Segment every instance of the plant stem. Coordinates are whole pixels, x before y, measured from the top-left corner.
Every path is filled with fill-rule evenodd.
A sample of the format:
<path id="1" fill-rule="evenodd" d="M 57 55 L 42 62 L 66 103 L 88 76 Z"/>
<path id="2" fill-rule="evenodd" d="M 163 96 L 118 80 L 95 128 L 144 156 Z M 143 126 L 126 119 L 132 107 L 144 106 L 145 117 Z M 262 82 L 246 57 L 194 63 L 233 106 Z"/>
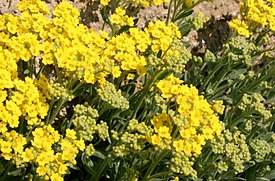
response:
<path id="1" fill-rule="evenodd" d="M 101 164 L 99 168 L 96 173 L 97 173 L 95 179 L 93 179 L 93 181 L 97 181 L 101 178 L 102 174 L 102 173 L 107 165 L 108 161 L 109 161 L 109 157 L 106 157 L 102 163 Z"/>
<path id="2" fill-rule="evenodd" d="M 63 98 L 59 99 L 59 100 L 56 107 L 53 111 L 51 116 L 49 120 L 49 123 L 53 123 L 54 121 L 54 120 L 59 112 L 64 103 L 68 100 L 66 99 Z"/>
<path id="3" fill-rule="evenodd" d="M 149 92 L 150 88 L 163 73 L 164 73 L 166 72 L 158 71 L 152 78 L 149 82 L 144 88 L 142 91 L 143 92 L 139 95 L 138 96 L 140 97 L 137 104 L 136 105 L 133 110 L 134 110 L 131 116 L 131 119 L 135 118 L 137 113 L 141 106 L 146 96 L 147 93 L 148 95 L 148 90 Z"/>
<path id="4" fill-rule="evenodd" d="M 200 92 L 202 92 L 209 83 L 212 78 L 217 71 L 223 66 L 223 61 L 220 61 L 218 65 L 217 63 L 217 65 L 214 69 L 207 77 L 203 84 L 200 88 Z"/>
<path id="5" fill-rule="evenodd" d="M 56 100 L 54 99 L 52 99 L 50 103 L 49 111 L 48 112 L 45 122 L 45 124 L 48 124 L 49 122 L 49 120 L 53 106 Z"/>
<path id="6" fill-rule="evenodd" d="M 153 172 L 155 168 L 159 163 L 169 152 L 169 150 L 165 150 L 161 152 L 158 156 L 156 160 L 152 162 L 150 166 L 144 176 L 142 180 L 143 181 L 148 181 L 152 172 Z"/>
<path id="7" fill-rule="evenodd" d="M 166 21 L 166 25 L 168 25 L 171 12 L 171 6 L 173 1 L 171 0 L 170 0 L 169 4 L 167 17 Z"/>

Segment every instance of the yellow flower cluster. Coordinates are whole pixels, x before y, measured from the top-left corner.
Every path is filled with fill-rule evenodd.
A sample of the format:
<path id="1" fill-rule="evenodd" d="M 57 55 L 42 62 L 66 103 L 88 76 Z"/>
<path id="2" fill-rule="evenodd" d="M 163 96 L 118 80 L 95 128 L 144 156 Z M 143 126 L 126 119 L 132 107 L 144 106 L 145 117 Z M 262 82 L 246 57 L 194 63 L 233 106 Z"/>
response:
<path id="1" fill-rule="evenodd" d="M 247 26 L 246 22 L 238 20 L 239 19 L 235 19 L 231 21 L 230 21 L 228 25 L 234 30 L 235 30 L 239 33 L 237 34 L 244 36 L 248 38 L 250 35 L 250 33 L 248 29 L 248 24 Z"/>
<path id="2" fill-rule="evenodd" d="M 243 4 L 243 2 L 240 3 L 241 7 L 241 12 L 243 12 L 245 16 L 245 20 L 257 23 L 258 24 L 265 26 L 265 25 L 269 25 L 272 30 L 275 31 L 275 4 L 274 0 L 246 0 Z"/>
<path id="3" fill-rule="evenodd" d="M 129 26 L 133 26 L 134 24 L 133 18 L 126 15 L 126 11 L 120 7 L 119 7 L 117 8 L 116 8 L 115 12 L 116 13 L 111 15 L 110 20 L 113 24 L 116 24 L 120 26 L 124 26 L 128 25 Z"/>
<path id="4" fill-rule="evenodd" d="M 154 22 L 156 23 L 151 22 L 148 27 L 143 30 L 140 30 L 136 28 L 130 28 L 129 33 L 121 33 L 120 35 L 113 37 L 106 44 L 106 48 L 102 55 L 108 57 L 109 62 L 109 66 L 115 65 L 113 66 L 112 73 L 114 77 L 119 77 L 121 73 L 120 69 L 128 71 L 129 70 L 136 70 L 139 75 L 144 75 L 146 72 L 146 66 L 149 66 L 145 57 L 143 54 L 147 50 L 151 49 L 153 53 L 158 53 L 160 50 L 165 53 L 168 49 L 167 56 L 172 55 L 172 51 L 169 51 L 169 49 L 174 40 L 175 37 L 180 38 L 180 33 L 176 25 L 170 22 L 168 25 L 161 21 Z M 182 58 L 179 56 L 175 56 L 179 59 Z"/>
<path id="5" fill-rule="evenodd" d="M 179 33 L 178 28 L 175 24 L 171 23 L 170 23 L 166 26 L 165 22 L 161 21 L 156 21 L 155 23 L 151 22 L 149 24 L 147 29 L 145 30 L 149 32 L 152 38 L 151 48 L 153 52 L 157 52 L 161 50 L 161 51 L 165 52 L 169 47 L 172 42 L 173 42 L 173 38 L 180 38 L 181 36 L 180 31 Z"/>
<path id="6" fill-rule="evenodd" d="M 13 80 L 13 87 L 14 89 L 9 92 L 5 90 L 0 90 L 0 116 L 1 132 L 4 132 L 4 128 L 8 126 L 12 128 L 17 128 L 19 125 L 19 120 L 20 116 L 24 116 L 27 121 L 28 125 L 32 126 L 33 125 L 39 125 L 41 121 L 47 114 L 49 107 L 46 102 L 46 98 L 41 94 L 31 78 L 26 77 L 24 81 L 17 79 Z"/>
<path id="7" fill-rule="evenodd" d="M 50 13 L 45 4 L 43 6 L 40 1 L 30 10 L 27 5 L 32 2 L 25 0 L 19 3 L 18 7 L 21 12 L 20 16 L 15 16 L 6 14 L 0 17 L 3 22 L 0 26 L 1 33 L 0 48 L 4 51 L 1 51 L 0 56 L 7 60 L 12 59 L 13 61 L 8 61 L 0 67 L 2 69 L 10 68 L 2 72 L 10 71 L 3 76 L 6 81 L 12 80 L 16 73 L 16 64 L 11 62 L 22 60 L 28 61 L 36 57 L 41 56 L 41 60 L 44 65 L 53 64 L 63 70 L 67 76 L 76 75 L 80 80 L 84 80 L 88 83 L 95 83 L 96 81 L 104 83 L 107 76 L 111 74 L 115 77 L 119 77 L 122 70 L 134 70 L 140 75 L 144 75 L 146 72 L 147 61 L 144 55 L 146 51 L 151 49 L 153 53 L 158 53 L 159 51 L 166 52 L 164 60 L 167 60 L 169 56 L 174 55 L 175 59 L 181 59 L 179 50 L 180 46 L 173 46 L 179 48 L 169 49 L 176 38 L 180 38 L 180 33 L 176 25 L 172 23 L 166 25 L 163 21 L 151 22 L 146 30 L 140 30 L 136 28 L 131 28 L 128 33 L 123 33 L 110 39 L 106 32 L 101 31 L 99 35 L 92 30 L 88 30 L 84 25 L 79 22 L 79 12 L 70 3 L 65 1 L 57 5 L 52 12 L 53 19 L 49 19 L 44 15 Z M 117 7 L 116 12 L 111 18 L 112 21 L 121 25 L 133 25 L 133 20 L 125 15 L 125 10 Z M 10 83 L 5 85 L 0 82 L 0 86 L 11 87 Z M 116 18 L 116 16 L 120 16 L 120 19 Z M 121 23 L 126 21 L 126 24 Z"/>
<path id="8" fill-rule="evenodd" d="M 172 144 L 174 148 L 177 152 L 183 152 L 189 157 L 193 152 L 196 156 L 200 154 L 203 146 L 207 140 L 213 139 L 214 134 L 220 134 L 222 127 L 221 123 L 219 121 L 218 117 L 211 108 L 211 106 L 203 97 L 198 95 L 198 90 L 193 86 L 188 87 L 187 85 L 183 85 L 181 80 L 171 75 L 165 79 L 158 82 L 156 86 L 160 92 L 162 97 L 166 99 L 171 101 L 175 101 L 177 105 L 177 109 L 175 115 L 171 117 L 170 115 L 163 113 L 154 117 L 151 121 L 154 126 L 155 130 L 158 134 L 159 138 L 158 139 L 162 138 L 170 139 Z M 179 136 L 175 140 L 171 134 L 173 126 L 172 121 L 178 127 L 179 131 Z"/>
<path id="9" fill-rule="evenodd" d="M 170 1 L 168 0 L 124 0 L 120 2 L 127 3 L 131 3 L 131 2 L 141 6 L 146 7 L 150 6 L 152 4 L 156 6 L 158 6 L 164 3 Z M 100 0 L 100 4 L 104 5 L 102 6 L 107 6 L 110 1 L 111 0 Z M 96 0 L 91 0 L 94 1 Z"/>
<path id="10" fill-rule="evenodd" d="M 133 2 L 137 4 L 139 4 L 145 7 L 147 7 L 151 4 L 156 5 L 154 6 L 158 6 L 164 3 L 170 1 L 168 0 L 146 0 L 148 1 L 144 0 L 130 0 Z"/>
<path id="11" fill-rule="evenodd" d="M 39 79 L 34 79 L 35 83 L 41 92 L 49 99 L 55 98 L 57 99 L 61 99 L 61 98 L 71 101 L 74 97 L 71 90 L 70 92 L 67 87 L 68 81 L 62 81 L 62 83 L 54 83 L 53 79 L 49 81 L 45 75 L 41 74 L 39 76 Z"/>
<path id="12" fill-rule="evenodd" d="M 24 151 L 24 147 L 27 143 L 27 139 L 20 134 L 19 134 L 15 131 L 13 130 L 9 132 L 2 132 L 0 136 L 0 157 L 2 157 L 6 160 L 14 160 L 17 165 L 20 165 L 22 161 L 20 160 L 20 156 L 23 152 Z"/>
<path id="13" fill-rule="evenodd" d="M 254 28 L 258 26 L 269 26 L 272 31 L 275 31 L 275 4 L 274 0 L 247 0 L 245 1 L 240 3 L 241 7 L 241 13 L 243 21 L 241 21 L 237 19 L 232 20 L 229 24 L 230 27 L 241 35 L 248 37 L 250 36 L 253 29 Z"/>
<path id="14" fill-rule="evenodd" d="M 212 109 L 217 113 L 221 115 L 223 114 L 225 107 L 223 104 L 223 101 L 221 100 L 216 100 L 218 101 L 213 101 L 212 105 Z"/>
<path id="15" fill-rule="evenodd" d="M 190 175 L 195 178 L 196 176 L 196 172 L 192 167 L 194 163 L 192 160 L 198 157 L 201 153 L 203 147 L 208 140 L 212 140 L 215 135 L 219 135 L 223 129 L 223 127 L 218 117 L 211 108 L 211 106 L 203 97 L 198 95 L 198 90 L 193 86 L 182 85 L 183 81 L 171 75 L 166 78 L 156 83 L 156 88 L 160 91 L 161 97 L 157 105 L 163 103 L 167 106 L 160 106 L 162 111 L 153 116 L 150 120 L 151 125 L 147 125 L 143 122 L 139 123 L 137 119 L 130 120 L 127 129 L 124 133 L 118 133 L 112 130 L 112 137 L 119 142 L 113 149 L 115 154 L 120 157 L 124 157 L 130 153 L 134 153 L 140 151 L 148 141 L 156 149 L 169 151 L 173 154 L 171 170 L 176 173 L 182 173 L 185 175 Z M 224 108 L 222 105 L 222 101 L 217 101 L 213 103 L 216 112 L 222 113 Z M 166 104 L 170 105 L 174 104 L 173 109 L 171 109 Z"/>
<path id="16" fill-rule="evenodd" d="M 49 125 L 45 125 L 45 126 L 37 128 L 32 132 L 32 137 L 26 138 L 14 131 L 6 132 L 0 136 L 0 156 L 2 156 L 7 160 L 11 159 L 15 161 L 17 167 L 22 167 L 26 166 L 30 163 L 37 165 L 36 171 L 37 175 L 46 180 L 63 180 L 62 176 L 63 177 L 68 169 L 69 166 L 76 164 L 75 158 L 79 151 L 79 150 L 83 151 L 85 147 L 84 140 L 77 140 L 76 133 L 75 131 L 68 129 L 66 131 L 66 136 L 63 138 L 53 127 Z M 28 144 L 27 148 L 23 147 Z M 58 147 L 58 149 L 53 149 Z"/>

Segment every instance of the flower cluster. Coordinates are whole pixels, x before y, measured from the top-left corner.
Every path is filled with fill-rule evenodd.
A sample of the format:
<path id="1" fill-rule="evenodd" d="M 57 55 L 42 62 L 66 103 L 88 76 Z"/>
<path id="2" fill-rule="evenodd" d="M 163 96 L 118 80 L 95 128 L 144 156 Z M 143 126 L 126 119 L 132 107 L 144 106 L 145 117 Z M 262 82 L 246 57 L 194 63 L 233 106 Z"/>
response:
<path id="1" fill-rule="evenodd" d="M 269 26 L 272 31 L 275 31 L 275 13 L 274 15 L 275 9 L 275 5 L 273 0 L 247 0 L 245 1 L 240 3 L 241 7 L 241 9 L 242 21 L 237 19 L 233 19 L 229 24 L 230 27 L 238 32 L 238 34 L 242 35 L 246 37 L 250 37 L 251 34 L 256 27 L 261 26 Z"/>
<path id="2" fill-rule="evenodd" d="M 0 155 L 2 156 L 7 160 L 13 159 L 18 167 L 26 167 L 30 163 L 37 165 L 36 171 L 37 175 L 43 179 L 60 180 L 66 174 L 69 167 L 76 164 L 75 158 L 80 150 L 83 151 L 85 147 L 84 140 L 77 140 L 76 133 L 75 131 L 68 129 L 66 131 L 66 136 L 62 137 L 52 126 L 48 125 L 44 125 L 43 127 L 37 128 L 32 132 L 32 137 L 26 138 L 20 134 L 14 131 L 6 132 L 0 136 L 0 142 L 1 143 L 0 150 L 1 150 Z M 24 146 L 28 144 L 27 148 Z"/>
<path id="3" fill-rule="evenodd" d="M 113 132 L 113 138 L 116 138 L 121 143 L 113 149 L 117 155 L 121 157 L 126 155 L 133 151 L 140 151 L 144 146 L 147 141 L 154 146 L 157 150 L 170 150 L 173 154 L 173 158 L 170 160 L 173 162 L 172 171 L 176 173 L 182 173 L 186 175 L 191 175 L 192 177 L 196 177 L 196 172 L 192 167 L 193 163 L 189 159 L 198 157 L 201 153 L 203 147 L 207 141 L 213 139 L 215 134 L 219 135 L 223 128 L 217 116 L 211 108 L 211 106 L 203 97 L 198 95 L 198 90 L 192 86 L 190 88 L 186 85 L 182 84 L 183 81 L 171 75 L 155 84 L 162 98 L 162 102 L 165 104 L 170 104 L 175 103 L 177 108 L 176 111 L 171 109 L 166 113 L 167 109 L 170 109 L 166 106 L 162 111 L 163 112 L 155 114 L 150 120 L 151 126 L 147 125 L 143 122 L 139 123 L 136 119 L 130 121 L 127 128 L 128 131 L 124 132 L 122 135 L 118 136 L 118 133 Z M 222 113 L 223 107 L 219 101 L 216 105 L 218 112 Z"/>
<path id="4" fill-rule="evenodd" d="M 116 8 L 115 12 L 116 13 L 111 15 L 110 20 L 113 24 L 116 24 L 120 26 L 124 26 L 128 25 L 129 26 L 133 26 L 134 24 L 133 18 L 126 15 L 126 11 L 123 9 L 119 7 L 120 8 Z"/>
<path id="5" fill-rule="evenodd" d="M 166 2 L 168 2 L 168 0 L 124 0 L 120 2 L 124 3 L 128 3 L 126 4 L 133 3 L 137 5 L 139 5 L 143 7 L 147 7 L 153 4 L 153 5 L 158 6 Z M 110 0 L 100 0 L 100 4 L 104 5 L 102 6 L 107 6 L 109 4 Z M 97 0 L 93 0 L 91 1 L 95 1 Z"/>
<path id="6" fill-rule="evenodd" d="M 124 97 L 122 96 L 121 91 L 122 90 L 116 90 L 115 85 L 109 82 L 105 82 L 104 84 L 101 84 L 97 90 L 99 96 L 104 102 L 105 103 L 110 107 L 108 108 L 116 108 L 124 110 L 126 110 L 129 108 L 129 104 L 128 100 Z"/>
<path id="7" fill-rule="evenodd" d="M 253 60 L 252 57 L 254 52 L 259 50 L 259 46 L 258 48 L 254 43 L 247 41 L 244 37 L 238 36 L 230 39 L 230 41 L 226 44 L 225 45 L 225 51 L 228 55 L 228 56 L 232 61 L 241 62 L 247 65 L 251 65 Z"/>
<path id="8" fill-rule="evenodd" d="M 254 139 L 256 140 L 252 140 L 252 143 L 251 141 L 250 145 L 254 152 L 253 156 L 254 156 L 256 160 L 263 160 L 265 157 L 266 156 L 271 153 L 271 147 L 267 141 L 258 139 Z"/>
<path id="9" fill-rule="evenodd" d="M 0 95 L 1 95 L 0 104 L 1 105 L 0 110 L 0 116 L 1 132 L 5 132 L 8 124 L 12 128 L 17 128 L 20 122 L 19 120 L 22 115 L 27 121 L 28 125 L 32 126 L 39 125 L 41 121 L 47 114 L 49 107 L 46 102 L 46 98 L 43 96 L 35 85 L 33 80 L 27 76 L 24 81 L 17 79 L 13 80 L 13 89 L 9 89 L 9 91 L 1 90 Z"/>
<path id="10" fill-rule="evenodd" d="M 233 166 L 234 170 L 237 172 L 243 172 L 245 164 L 251 159 L 251 155 L 249 149 L 249 147 L 246 142 L 246 137 L 238 131 L 237 131 L 233 133 L 228 130 L 224 130 L 222 134 L 217 136 L 216 138 L 211 141 L 212 151 L 216 154 L 224 155 L 220 161 L 216 163 L 217 168 L 221 171 L 227 171 L 227 170 L 229 166 Z"/>
<path id="11" fill-rule="evenodd" d="M 113 130 L 112 131 L 112 135 L 113 139 L 118 141 L 118 145 L 114 146 L 113 149 L 114 153 L 119 157 L 125 157 L 125 156 L 130 154 L 131 153 L 135 153 L 142 150 L 144 148 L 146 141 L 147 143 L 146 137 L 149 137 L 153 130 L 144 123 L 145 122 L 139 123 L 137 119 L 133 119 L 129 121 L 127 128 L 127 130 L 123 133 L 119 133 Z"/>
<path id="12" fill-rule="evenodd" d="M 264 99 L 261 94 L 257 93 L 253 93 L 252 95 L 246 94 L 244 94 L 238 107 L 240 109 L 243 111 L 257 111 L 255 112 L 261 115 L 267 120 L 272 117 L 271 111 L 267 109 L 266 108 L 263 102 L 264 102 Z"/>
<path id="13" fill-rule="evenodd" d="M 85 105 L 77 104 L 74 109 L 74 114 L 71 120 L 74 126 L 74 130 L 77 132 L 77 136 L 86 141 L 91 142 L 93 139 L 96 132 L 100 138 L 104 140 L 109 136 L 108 128 L 107 123 L 102 121 L 98 124 L 97 123 L 98 114 L 97 110 L 96 110 L 91 107 L 86 103 Z M 90 149 L 92 148 L 87 148 Z"/>
<path id="14" fill-rule="evenodd" d="M 218 117 L 211 108 L 210 104 L 201 96 L 198 95 L 198 90 L 193 86 L 188 87 L 187 85 L 182 84 L 181 80 L 171 75 L 163 80 L 159 81 L 156 85 L 163 98 L 170 102 L 175 102 L 177 106 L 176 112 L 171 112 L 168 114 L 161 114 L 151 120 L 156 134 L 152 138 L 152 145 L 162 145 L 161 143 L 167 145 L 163 148 L 175 150 L 174 165 L 175 163 L 174 171 L 188 175 L 195 175 L 191 169 L 187 172 L 185 167 L 179 167 L 180 163 L 176 160 L 185 156 L 188 161 L 192 156 L 196 157 L 201 154 L 202 146 L 205 145 L 206 141 L 213 139 L 215 134 L 219 135 L 223 128 Z M 178 128 L 173 132 L 174 124 Z"/>

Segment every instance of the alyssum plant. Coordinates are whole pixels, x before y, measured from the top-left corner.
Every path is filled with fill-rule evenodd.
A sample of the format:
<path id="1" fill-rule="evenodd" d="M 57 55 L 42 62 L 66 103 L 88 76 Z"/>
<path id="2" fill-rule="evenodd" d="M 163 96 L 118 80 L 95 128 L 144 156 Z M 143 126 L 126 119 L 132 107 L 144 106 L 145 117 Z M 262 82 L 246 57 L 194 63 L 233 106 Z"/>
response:
<path id="1" fill-rule="evenodd" d="M 177 0 L 168 2 L 167 20 L 150 22 L 143 29 L 137 28 L 136 15 L 142 7 L 157 6 L 168 1 L 146 0 L 99 1 L 103 20 L 110 30 L 96 32 L 81 23 L 79 11 L 66 1 L 60 2 L 51 12 L 43 1 L 23 0 L 17 5 L 20 15 L 5 14 L 0 16 L 0 180 L 7 180 L 132 180 L 224 180 L 234 179 L 247 180 L 260 179 L 265 180 L 274 179 L 274 108 L 274 43 L 271 42 L 274 34 L 274 0 L 246 1 L 241 4 L 242 20 L 233 20 L 228 25 L 240 35 L 233 32 L 220 52 L 207 51 L 203 57 L 192 55 L 181 38 L 202 27 L 206 19 L 200 14 L 196 17 L 191 16 L 192 8 L 201 1 Z M 130 7 L 136 10 L 129 12 L 124 11 Z"/>

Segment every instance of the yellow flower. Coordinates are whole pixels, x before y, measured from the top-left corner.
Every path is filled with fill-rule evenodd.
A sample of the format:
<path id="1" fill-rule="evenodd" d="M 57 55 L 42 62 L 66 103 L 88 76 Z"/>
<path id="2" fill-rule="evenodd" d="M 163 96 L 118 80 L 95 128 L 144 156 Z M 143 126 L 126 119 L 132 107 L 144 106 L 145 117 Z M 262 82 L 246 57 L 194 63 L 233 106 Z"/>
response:
<path id="1" fill-rule="evenodd" d="M 135 74 L 131 74 L 131 73 L 127 75 L 127 80 L 133 80 L 135 78 Z"/>
<path id="2" fill-rule="evenodd" d="M 50 177 L 51 181 L 63 181 L 64 180 L 62 176 L 58 173 L 53 173 Z"/>
<path id="3" fill-rule="evenodd" d="M 214 111 L 218 113 L 219 114 L 223 114 L 225 107 L 223 104 L 223 101 L 221 100 L 217 100 L 219 101 L 213 101 L 212 107 Z"/>
<path id="4" fill-rule="evenodd" d="M 162 139 L 161 138 L 159 135 L 153 134 L 155 135 L 151 136 L 151 141 L 153 145 L 159 145 Z"/>
<path id="5" fill-rule="evenodd" d="M 201 145 L 205 145 L 206 144 L 205 139 L 205 137 L 201 134 L 197 134 L 199 135 L 195 136 L 195 140 L 197 143 L 197 144 Z"/>
<path id="6" fill-rule="evenodd" d="M 39 176 L 43 176 L 46 175 L 47 171 L 47 168 L 44 166 L 39 165 L 37 169 L 36 168 L 36 172 Z"/>
<path id="7" fill-rule="evenodd" d="M 40 153 L 36 158 L 36 159 L 35 161 L 41 166 L 48 164 L 54 160 L 54 151 L 52 150 L 48 150 L 50 151 Z"/>
<path id="8" fill-rule="evenodd" d="M 78 137 L 76 137 L 76 132 L 75 131 L 70 129 L 66 129 L 66 138 L 68 138 L 72 140 L 74 140 Z"/>
<path id="9" fill-rule="evenodd" d="M 116 78 L 118 78 L 121 74 L 120 68 L 117 66 L 115 66 L 112 70 L 112 75 Z"/>
<path id="10" fill-rule="evenodd" d="M 10 142 L 4 141 L 0 139 L 0 144 L 1 142 L 0 146 L 0 150 L 4 153 L 11 153 L 12 151 L 11 146 L 12 146 Z"/>
<path id="11" fill-rule="evenodd" d="M 126 11 L 120 7 L 118 7 L 118 9 L 117 7 L 115 11 L 116 13 L 117 14 L 120 16 L 122 16 L 126 14 Z"/>
<path id="12" fill-rule="evenodd" d="M 81 140 L 75 140 L 74 143 L 76 145 L 79 150 L 83 151 L 85 148 L 85 144 L 84 140 L 80 139 Z"/>
<path id="13" fill-rule="evenodd" d="M 26 148 L 24 152 L 22 154 L 22 156 L 21 156 L 24 162 L 29 162 L 35 159 L 34 149 L 32 148 Z"/>
<path id="14" fill-rule="evenodd" d="M 192 152 L 197 153 L 195 154 L 200 155 L 202 150 L 202 148 L 201 144 L 199 144 L 196 142 L 192 142 L 191 146 L 192 144 Z"/>
<path id="15" fill-rule="evenodd" d="M 0 92 L 0 103 L 4 102 L 5 101 L 7 96 L 7 92 L 3 90 L 1 91 Z"/>
<path id="16" fill-rule="evenodd" d="M 189 129 L 184 129 L 186 130 L 180 130 L 180 134 L 182 138 L 187 139 L 189 139 L 191 137 L 191 133 Z"/>
<path id="17" fill-rule="evenodd" d="M 184 145 L 184 140 L 180 139 L 180 140 L 173 141 L 173 145 L 177 152 L 179 152 L 183 151 Z"/>
<path id="18" fill-rule="evenodd" d="M 157 132 L 159 136 L 164 138 L 171 139 L 169 127 L 165 126 L 161 126 L 157 131 Z"/>
<path id="19" fill-rule="evenodd" d="M 107 6 L 110 0 L 100 0 L 100 2 L 103 6 Z"/>

